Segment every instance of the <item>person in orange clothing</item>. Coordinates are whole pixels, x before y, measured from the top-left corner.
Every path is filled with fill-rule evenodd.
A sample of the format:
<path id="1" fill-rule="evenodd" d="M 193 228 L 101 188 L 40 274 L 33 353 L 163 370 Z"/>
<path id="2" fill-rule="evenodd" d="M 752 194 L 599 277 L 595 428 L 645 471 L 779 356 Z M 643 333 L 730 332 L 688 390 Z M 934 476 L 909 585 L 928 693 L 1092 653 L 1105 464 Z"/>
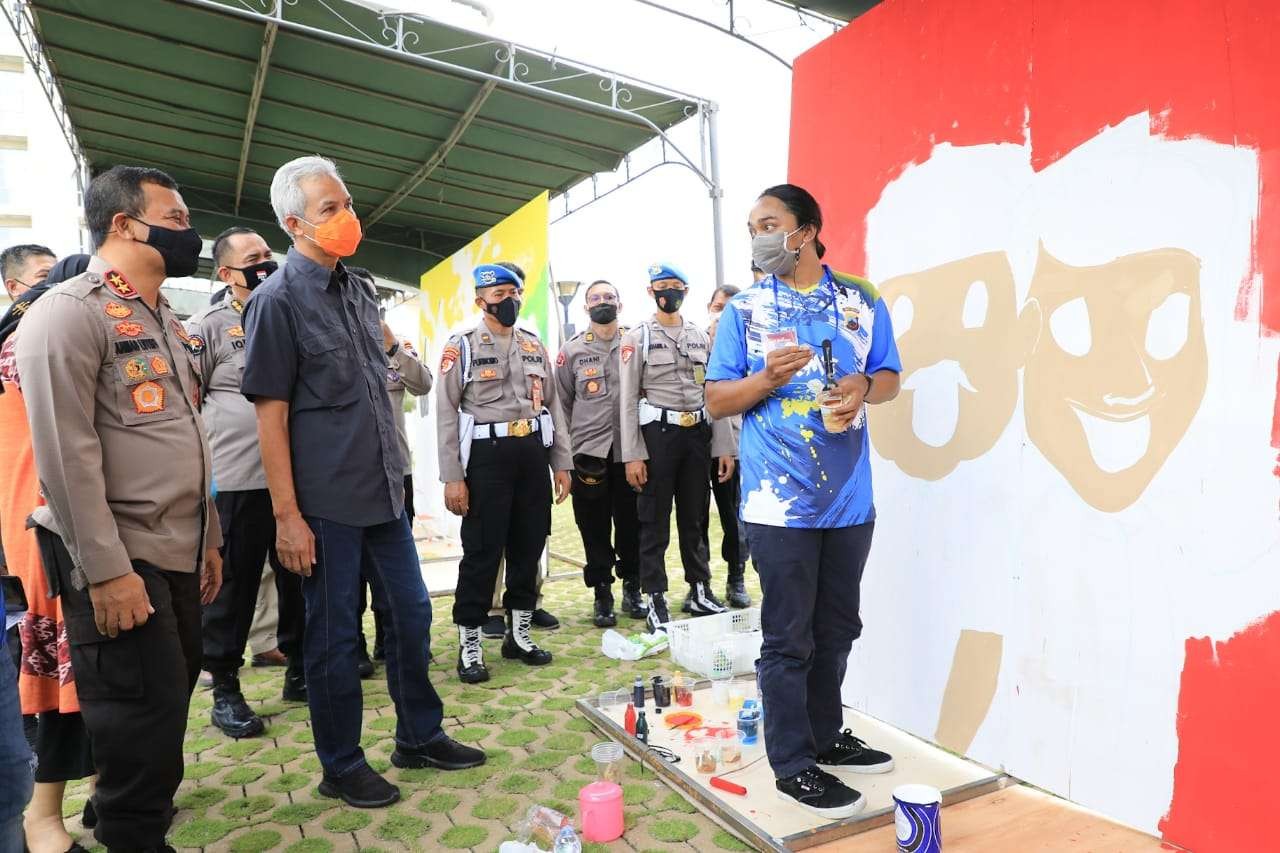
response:
<path id="1" fill-rule="evenodd" d="M 27 518 L 42 504 L 25 404 L 13 377 L 13 333 L 30 305 L 57 283 L 80 274 L 88 264 L 88 255 L 71 255 L 49 269 L 53 254 L 47 249 L 23 259 L 12 259 L 8 250 L 0 258 L 6 280 L 12 277 L 31 282 L 0 322 L 0 450 L 6 464 L 0 467 L 0 537 L 4 542 L 10 573 L 21 579 L 30 608 L 19 627 L 22 648 L 18 683 L 22 715 L 35 718 L 36 788 L 23 820 L 26 845 L 33 853 L 71 853 L 83 850 L 70 836 L 63 822 L 62 801 L 66 782 L 95 775 L 89 738 L 82 719 L 70 660 L 60 598 L 50 598 L 35 533 L 27 527 Z M 40 281 L 29 275 L 10 276 L 9 266 L 13 263 L 48 271 L 48 277 Z M 96 822 L 91 800 L 85 805 L 84 824 L 91 828 Z"/>

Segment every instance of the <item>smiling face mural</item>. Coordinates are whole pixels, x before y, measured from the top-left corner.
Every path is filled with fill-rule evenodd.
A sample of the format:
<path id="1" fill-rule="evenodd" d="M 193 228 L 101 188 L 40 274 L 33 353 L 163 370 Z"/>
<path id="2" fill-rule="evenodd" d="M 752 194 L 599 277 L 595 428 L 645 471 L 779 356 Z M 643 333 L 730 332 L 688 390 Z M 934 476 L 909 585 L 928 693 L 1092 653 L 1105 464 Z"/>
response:
<path id="1" fill-rule="evenodd" d="M 1041 246 L 1030 288 L 1028 311 L 1043 318 L 1039 338 L 1026 363 L 1024 408 L 1028 436 L 1088 504 L 1105 511 L 1117 511 L 1132 504 L 1152 480 L 1185 433 L 1204 396 L 1208 368 L 1200 304 L 1200 262 L 1192 253 L 1179 249 L 1162 249 L 1128 255 L 1099 266 L 1073 267 L 1053 257 Z"/>
<path id="2" fill-rule="evenodd" d="M 874 410 L 872 438 L 878 452 L 913 476 L 932 481 L 951 473 L 961 461 L 975 459 L 991 449 L 1013 415 L 1018 396 L 1018 369 L 1021 363 L 1013 274 L 1005 253 L 993 251 L 885 281 L 879 290 L 890 310 L 903 362 L 902 390 L 897 400 Z"/>

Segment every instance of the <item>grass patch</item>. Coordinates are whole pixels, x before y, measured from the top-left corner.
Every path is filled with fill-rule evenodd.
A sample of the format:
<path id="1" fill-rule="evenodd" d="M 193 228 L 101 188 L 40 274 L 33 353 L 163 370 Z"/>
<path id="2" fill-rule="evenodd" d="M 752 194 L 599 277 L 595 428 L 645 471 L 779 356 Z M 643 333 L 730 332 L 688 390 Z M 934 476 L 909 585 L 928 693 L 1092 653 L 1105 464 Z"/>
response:
<path id="1" fill-rule="evenodd" d="M 396 717 L 380 717 L 365 723 L 367 728 L 380 731 L 392 731 L 396 728 L 397 722 Z"/>
<path id="2" fill-rule="evenodd" d="M 323 824 L 323 828 L 333 833 L 346 833 L 359 831 L 367 827 L 373 821 L 369 812 L 344 809 L 326 818 Z"/>
<path id="3" fill-rule="evenodd" d="M 416 846 L 416 842 L 430 830 L 430 822 L 424 818 L 421 818 L 398 811 L 393 811 L 375 832 L 376 836 L 382 840 L 399 842 L 411 846 Z"/>
<path id="4" fill-rule="evenodd" d="M 302 789 L 310 783 L 311 779 L 307 774 L 295 772 L 286 772 L 266 785 L 267 789 L 279 793 L 286 793 Z"/>
<path id="5" fill-rule="evenodd" d="M 425 813 L 438 813 L 442 814 L 450 812 L 460 804 L 461 799 L 458 795 L 443 791 L 429 794 L 420 801 L 417 806 L 419 810 Z"/>
<path id="6" fill-rule="evenodd" d="M 573 752 L 581 750 L 583 746 L 583 739 L 581 735 L 567 732 L 553 734 L 543 741 L 543 746 L 548 749 Z"/>
<path id="7" fill-rule="evenodd" d="M 561 765 L 568 758 L 568 753 L 556 751 L 547 751 L 533 754 L 520 765 L 530 770 L 543 771 L 553 769 Z"/>
<path id="8" fill-rule="evenodd" d="M 285 746 L 266 750 L 257 756 L 257 760 L 263 764 L 276 765 L 286 765 L 298 759 L 302 754 L 303 750 L 297 747 Z"/>
<path id="9" fill-rule="evenodd" d="M 472 812 L 473 816 L 480 819 L 500 819 L 514 814 L 517 808 L 517 802 L 514 797 L 502 796 L 494 797 L 490 796 L 482 800 L 473 807 Z"/>
<path id="10" fill-rule="evenodd" d="M 439 840 L 444 847 L 452 849 L 463 849 L 476 847 L 483 843 L 488 835 L 488 830 L 483 827 L 471 825 L 457 825 L 452 827 L 441 836 Z"/>
<path id="11" fill-rule="evenodd" d="M 508 722 L 514 715 L 516 711 L 503 708 L 486 708 L 474 717 L 475 722 L 493 725 Z"/>
<path id="12" fill-rule="evenodd" d="M 177 847 L 194 847 L 199 848 L 207 846 L 225 837 L 237 825 L 229 821 L 204 818 L 196 818 L 181 825 L 174 830 L 168 840 Z"/>
<path id="13" fill-rule="evenodd" d="M 593 727 L 589 721 L 581 717 L 573 717 L 564 724 L 565 729 L 575 732 L 585 733 L 593 731 Z"/>
<path id="14" fill-rule="evenodd" d="M 175 798 L 175 805 L 181 809 L 205 809 L 225 799 L 227 795 L 226 790 L 218 787 L 204 787 L 191 790 Z"/>
<path id="15" fill-rule="evenodd" d="M 283 839 L 280 833 L 273 830 L 263 829 L 257 829 L 245 833 L 232 840 L 230 847 L 231 853 L 261 853 L 277 846 Z"/>
<path id="16" fill-rule="evenodd" d="M 210 750 L 225 742 L 221 738 L 207 737 L 186 741 L 184 744 L 184 753 L 198 753 Z"/>
<path id="17" fill-rule="evenodd" d="M 280 807 L 272 814 L 272 821 L 280 824 L 297 826 L 313 820 L 331 807 L 330 804 L 312 801 L 307 802 L 298 802 Z"/>
<path id="18" fill-rule="evenodd" d="M 477 767 L 440 774 L 439 782 L 444 787 L 455 789 L 471 789 L 478 788 L 495 773 L 497 769 L 482 765 Z"/>
<path id="19" fill-rule="evenodd" d="M 266 768 L 256 765 L 242 765 L 244 766 L 235 767 L 223 776 L 223 783 L 233 785 L 246 785 L 256 781 L 266 773 Z"/>
<path id="20" fill-rule="evenodd" d="M 734 851 L 749 851 L 752 849 L 736 837 L 726 831 L 722 830 L 716 833 L 712 840 L 716 847 L 723 850 Z"/>
<path id="21" fill-rule="evenodd" d="M 219 754 L 236 761 L 242 760 L 257 752 L 263 748 L 263 743 L 259 740 L 247 740 L 235 741 L 226 745 L 218 751 Z"/>
<path id="22" fill-rule="evenodd" d="M 208 777 L 222 769 L 223 765 L 216 762 L 207 761 L 186 764 L 183 775 L 185 780 L 193 780 L 197 781 Z"/>
<path id="23" fill-rule="evenodd" d="M 685 814 L 695 814 L 698 810 L 693 804 L 689 802 L 678 793 L 673 792 L 664 800 L 660 808 L 666 811 L 676 811 Z"/>
<path id="24" fill-rule="evenodd" d="M 305 838 L 287 847 L 285 853 L 332 853 L 334 844 L 326 839 L 316 838 Z"/>
<path id="25" fill-rule="evenodd" d="M 657 840 L 667 842 L 685 842 L 697 835 L 698 831 L 697 825 L 690 821 L 681 819 L 657 820 L 649 825 L 649 832 Z"/>
<path id="26" fill-rule="evenodd" d="M 529 794 L 538 789 L 541 781 L 535 776 L 524 773 L 511 773 L 498 784 L 500 789 L 509 793 L 524 794 Z"/>
<path id="27" fill-rule="evenodd" d="M 257 795 L 252 797 L 240 798 L 229 801 L 222 807 L 221 812 L 225 817 L 233 819 L 245 819 L 272 809 L 276 804 L 272 797 L 264 795 Z"/>
<path id="28" fill-rule="evenodd" d="M 497 742 L 505 746 L 510 746 L 514 747 L 525 746 L 537 740 L 537 733 L 528 729 L 513 729 L 503 732 L 496 737 Z"/>
<path id="29" fill-rule="evenodd" d="M 553 725 L 557 719 L 556 715 L 549 713 L 534 712 L 529 714 L 521 721 L 522 725 L 537 728 L 544 728 Z"/>
<path id="30" fill-rule="evenodd" d="M 483 726 L 466 726 L 454 730 L 451 735 L 456 740 L 462 742 L 474 743 L 482 740 L 489 734 L 489 730 Z"/>
<path id="31" fill-rule="evenodd" d="M 575 703 L 573 699 L 562 697 L 556 697 L 547 699 L 543 702 L 541 707 L 546 710 L 557 711 L 564 711 L 573 707 Z"/>
<path id="32" fill-rule="evenodd" d="M 624 802 L 629 805 L 641 805 L 646 803 L 653 799 L 658 791 L 652 783 L 627 783 L 622 785 L 624 797 Z"/>

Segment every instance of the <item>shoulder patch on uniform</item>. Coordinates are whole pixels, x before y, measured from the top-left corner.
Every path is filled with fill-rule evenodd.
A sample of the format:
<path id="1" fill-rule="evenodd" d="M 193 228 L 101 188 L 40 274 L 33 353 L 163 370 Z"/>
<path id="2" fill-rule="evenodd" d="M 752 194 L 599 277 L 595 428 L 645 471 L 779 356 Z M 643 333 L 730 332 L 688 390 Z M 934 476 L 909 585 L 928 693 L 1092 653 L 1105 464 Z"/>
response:
<path id="1" fill-rule="evenodd" d="M 246 335 L 243 328 L 240 324 L 227 329 L 226 333 L 228 337 L 235 338 L 242 338 Z"/>
<path id="2" fill-rule="evenodd" d="M 621 348 L 620 356 L 623 364 L 625 364 L 629 362 L 635 351 L 635 347 L 630 344 L 624 344 Z"/>
<path id="3" fill-rule="evenodd" d="M 867 279 L 847 273 L 831 270 L 832 276 L 837 283 L 860 290 L 864 295 L 868 304 L 874 305 L 880 296 L 877 288 Z"/>
<path id="4" fill-rule="evenodd" d="M 455 343 L 456 338 L 447 343 L 442 351 L 439 371 L 443 374 L 448 374 L 461 354 L 459 348 Z"/>
<path id="5" fill-rule="evenodd" d="M 561 367 L 565 365 L 567 360 L 564 350 L 561 350 L 557 356 L 556 362 L 556 366 Z"/>
<path id="6" fill-rule="evenodd" d="M 148 380 L 134 387 L 131 393 L 132 400 L 137 414 L 152 414 L 165 410 L 165 391 L 163 386 L 153 381 Z"/>
<path id="7" fill-rule="evenodd" d="M 140 294 L 136 288 L 119 272 L 113 269 L 107 272 L 104 277 L 106 286 L 117 295 L 125 299 L 135 299 L 139 298 Z"/>

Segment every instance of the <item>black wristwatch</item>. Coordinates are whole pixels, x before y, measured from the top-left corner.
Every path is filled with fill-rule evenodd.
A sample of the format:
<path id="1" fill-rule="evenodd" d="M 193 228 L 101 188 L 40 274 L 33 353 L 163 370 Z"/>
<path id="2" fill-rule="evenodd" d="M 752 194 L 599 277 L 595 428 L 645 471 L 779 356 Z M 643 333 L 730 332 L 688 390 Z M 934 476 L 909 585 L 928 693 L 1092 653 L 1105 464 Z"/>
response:
<path id="1" fill-rule="evenodd" d="M 387 357 L 390 358 L 394 356 L 398 351 L 401 345 L 397 342 L 388 350 L 386 352 Z"/>
<path id="2" fill-rule="evenodd" d="M 864 394 L 864 401 L 870 396 L 873 386 L 873 378 L 872 374 L 867 373 L 863 374 L 868 384 L 868 388 Z"/>

